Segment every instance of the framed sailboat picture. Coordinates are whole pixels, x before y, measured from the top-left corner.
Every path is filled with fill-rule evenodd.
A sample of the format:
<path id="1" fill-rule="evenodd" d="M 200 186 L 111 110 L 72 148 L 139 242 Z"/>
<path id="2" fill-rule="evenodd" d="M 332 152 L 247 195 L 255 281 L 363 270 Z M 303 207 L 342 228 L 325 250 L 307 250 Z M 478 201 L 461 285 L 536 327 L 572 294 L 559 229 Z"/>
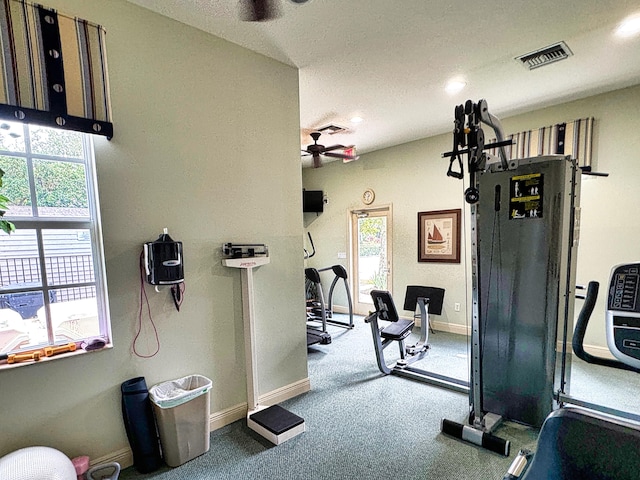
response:
<path id="1" fill-rule="evenodd" d="M 461 209 L 454 209 L 452 210 L 446 210 L 422 212 L 418 212 L 418 262 L 431 262 L 460 263 L 460 245 Z"/>

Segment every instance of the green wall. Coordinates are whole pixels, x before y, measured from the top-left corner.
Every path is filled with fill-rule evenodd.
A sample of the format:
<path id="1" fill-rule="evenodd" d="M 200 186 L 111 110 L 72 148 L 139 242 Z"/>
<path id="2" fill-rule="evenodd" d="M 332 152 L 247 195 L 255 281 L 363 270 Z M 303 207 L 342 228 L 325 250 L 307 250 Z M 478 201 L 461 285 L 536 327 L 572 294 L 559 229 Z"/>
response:
<path id="1" fill-rule="evenodd" d="M 112 141 L 96 137 L 95 144 L 114 349 L 0 371 L 2 410 L 0 417 L 0 456 L 26 445 L 50 445 L 72 456 L 107 457 L 128 448 L 120 410 L 120 384 L 131 377 L 144 376 L 148 385 L 197 373 L 212 378 L 211 412 L 220 412 L 246 402 L 240 271 L 221 267 L 221 247 L 224 242 L 265 243 L 270 247 L 271 263 L 255 271 L 259 376 L 259 393 L 263 395 L 307 379 L 304 315 L 298 80 L 297 70 L 121 0 L 47 0 L 46 5 L 102 25 L 107 29 L 107 46 L 115 133 Z M 147 288 L 161 347 L 155 358 L 141 359 L 131 353 L 137 327 L 140 280 L 138 261 L 143 242 L 155 240 L 164 227 L 184 245 L 186 292 L 180 313 L 176 312 L 167 288 L 159 293 Z M 147 317 L 138 349 L 147 354 L 155 345 Z"/>
<path id="2" fill-rule="evenodd" d="M 463 208 L 467 226 L 469 210 L 463 201 L 464 182 L 446 176 L 448 161 L 441 158 L 441 153 L 451 149 L 451 133 L 441 135 L 362 155 L 359 161 L 348 163 L 332 162 L 319 169 L 303 169 L 303 186 L 310 190 L 324 190 L 329 199 L 323 214 L 305 214 L 305 228 L 311 232 L 318 252 L 307 264 L 318 268 L 337 263 L 349 266 L 349 260 L 338 260 L 337 252 L 349 252 L 348 211 L 365 207 L 360 197 L 366 188 L 373 188 L 377 194 L 371 207 L 391 203 L 393 212 L 393 293 L 403 299 L 406 284 L 427 284 L 444 287 L 446 291 L 443 315 L 436 321 L 452 324 L 454 331 L 460 331 L 469 317 L 465 314 L 470 300 L 470 276 L 466 273 L 470 261 L 469 240 L 465 245 L 460 264 L 433 264 L 417 262 L 417 212 L 446 209 Z M 634 213 L 640 203 L 640 169 L 637 161 L 640 148 L 640 85 L 500 120 L 507 134 L 592 116 L 595 120 L 593 151 L 594 170 L 610 173 L 609 177 L 583 177 L 581 203 L 581 231 L 578 258 L 577 281 L 583 284 L 595 279 L 601 283 L 601 294 L 585 338 L 585 343 L 606 350 L 604 327 L 605 291 L 612 265 L 640 260 L 638 244 L 640 225 Z M 461 302 L 461 312 L 455 312 L 453 305 Z"/>

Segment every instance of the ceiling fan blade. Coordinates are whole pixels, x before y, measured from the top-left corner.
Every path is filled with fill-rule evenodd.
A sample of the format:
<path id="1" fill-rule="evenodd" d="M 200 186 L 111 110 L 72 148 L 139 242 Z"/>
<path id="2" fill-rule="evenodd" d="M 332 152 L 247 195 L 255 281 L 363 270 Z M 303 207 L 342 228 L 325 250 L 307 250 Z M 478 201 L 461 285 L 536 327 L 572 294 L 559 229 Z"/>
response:
<path id="1" fill-rule="evenodd" d="M 273 19 L 279 16 L 276 0 L 241 0 L 241 16 L 242 20 L 255 22 L 256 21 L 265 21 Z"/>
<path id="2" fill-rule="evenodd" d="M 331 145 L 333 146 L 326 147 L 324 148 L 324 152 L 326 152 L 338 149 L 342 149 L 347 148 L 343 145 Z"/>
<path id="3" fill-rule="evenodd" d="M 301 150 L 301 156 L 307 156 L 312 155 L 311 153 L 305 150 Z"/>
<path id="4" fill-rule="evenodd" d="M 344 154 L 328 152 L 323 154 L 328 157 L 329 157 L 345 159 L 350 160 L 356 160 L 360 157 L 356 155 L 356 156 Z"/>
<path id="5" fill-rule="evenodd" d="M 322 164 L 321 159 L 319 154 L 313 154 L 313 166 L 314 168 L 318 168 L 322 167 Z"/>

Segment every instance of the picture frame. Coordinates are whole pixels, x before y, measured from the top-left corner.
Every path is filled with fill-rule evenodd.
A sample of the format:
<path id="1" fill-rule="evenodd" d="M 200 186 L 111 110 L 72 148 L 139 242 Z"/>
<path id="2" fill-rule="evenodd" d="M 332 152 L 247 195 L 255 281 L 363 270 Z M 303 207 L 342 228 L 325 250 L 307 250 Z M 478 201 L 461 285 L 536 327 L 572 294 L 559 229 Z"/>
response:
<path id="1" fill-rule="evenodd" d="M 444 210 L 418 212 L 418 262 L 460 263 L 461 227 L 461 209 Z"/>

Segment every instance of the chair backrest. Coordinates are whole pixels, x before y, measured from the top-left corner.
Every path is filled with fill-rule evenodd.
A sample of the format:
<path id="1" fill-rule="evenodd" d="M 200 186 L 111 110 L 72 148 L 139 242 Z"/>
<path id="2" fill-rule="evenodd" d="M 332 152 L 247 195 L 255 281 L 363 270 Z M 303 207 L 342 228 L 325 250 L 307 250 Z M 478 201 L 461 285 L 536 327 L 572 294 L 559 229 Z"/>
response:
<path id="1" fill-rule="evenodd" d="M 429 306 L 428 310 L 429 314 L 441 315 L 445 290 L 445 289 L 437 287 L 419 286 L 412 285 L 407 286 L 404 305 L 403 309 L 409 311 L 415 312 L 417 304 L 417 299 L 422 297 L 429 299 Z"/>
<path id="2" fill-rule="evenodd" d="M 392 322 L 396 322 L 400 319 L 390 292 L 379 290 L 372 290 L 370 293 L 379 319 Z"/>
<path id="3" fill-rule="evenodd" d="M 637 478 L 640 461 L 640 431 L 638 427 L 625 421 L 610 418 L 598 413 L 574 408 L 563 408 L 551 413 L 545 421 L 539 434 L 537 450 L 530 466 L 522 479 L 568 480 L 572 479 L 591 480 L 615 480 Z"/>

